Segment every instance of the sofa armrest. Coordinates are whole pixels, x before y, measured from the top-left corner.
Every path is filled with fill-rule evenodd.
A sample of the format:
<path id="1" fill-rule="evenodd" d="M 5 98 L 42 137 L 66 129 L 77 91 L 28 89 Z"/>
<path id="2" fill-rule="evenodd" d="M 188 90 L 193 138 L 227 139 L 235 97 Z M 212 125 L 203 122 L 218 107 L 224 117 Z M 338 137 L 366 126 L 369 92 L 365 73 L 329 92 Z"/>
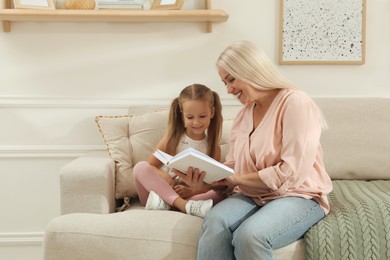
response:
<path id="1" fill-rule="evenodd" d="M 115 199 L 114 195 L 115 189 L 115 163 L 106 152 L 100 152 L 98 153 L 90 153 L 85 156 L 80 157 L 72 161 L 63 167 L 60 171 L 60 186 L 61 208 L 61 215 L 71 213 L 96 213 L 105 214 L 115 212 Z"/>

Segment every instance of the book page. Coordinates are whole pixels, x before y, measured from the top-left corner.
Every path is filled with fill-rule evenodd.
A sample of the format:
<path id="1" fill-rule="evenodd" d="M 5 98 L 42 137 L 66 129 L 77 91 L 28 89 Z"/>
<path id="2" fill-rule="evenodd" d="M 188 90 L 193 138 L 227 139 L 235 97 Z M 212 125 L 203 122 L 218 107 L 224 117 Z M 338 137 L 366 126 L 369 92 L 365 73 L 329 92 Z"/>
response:
<path id="1" fill-rule="evenodd" d="M 204 171 L 206 174 L 203 180 L 207 183 L 210 183 L 221 180 L 230 176 L 234 174 L 234 170 L 221 163 L 206 155 L 192 148 L 189 148 L 175 156 L 169 161 L 168 166 L 172 168 L 175 168 L 182 172 L 186 173 L 189 167 L 198 168 L 200 172 Z"/>
<path id="2" fill-rule="evenodd" d="M 187 149 L 181 152 L 175 156 L 171 159 L 170 158 L 170 163 L 171 163 L 187 156 L 191 154 L 202 159 L 203 160 L 222 168 L 226 170 L 227 171 L 233 171 L 232 169 L 223 164 L 209 156 L 193 148 L 187 148 Z M 195 167 L 195 165 L 192 166 Z"/>
<path id="3" fill-rule="evenodd" d="M 230 176 L 234 174 L 234 170 L 230 168 L 216 160 L 201 152 L 193 148 L 188 148 L 183 151 L 172 157 L 172 156 L 158 149 L 152 154 L 163 163 L 169 167 L 174 168 L 184 173 L 186 173 L 189 167 L 198 168 L 200 172 L 204 171 L 206 174 L 204 178 L 204 182 L 210 183 L 221 180 Z"/>
<path id="4" fill-rule="evenodd" d="M 172 156 L 158 149 L 152 154 L 165 165 L 168 165 L 170 160 L 172 159 Z"/>

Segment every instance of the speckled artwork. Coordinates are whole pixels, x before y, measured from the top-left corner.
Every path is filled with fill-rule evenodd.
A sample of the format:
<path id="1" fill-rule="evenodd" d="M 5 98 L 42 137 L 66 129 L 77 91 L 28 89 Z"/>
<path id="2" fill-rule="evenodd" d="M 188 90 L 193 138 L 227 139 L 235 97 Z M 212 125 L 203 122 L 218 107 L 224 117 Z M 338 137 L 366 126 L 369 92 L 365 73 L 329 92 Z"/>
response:
<path id="1" fill-rule="evenodd" d="M 365 24 L 365 0 L 281 0 L 280 61 L 281 64 L 324 64 L 328 63 L 351 64 L 364 64 Z"/>

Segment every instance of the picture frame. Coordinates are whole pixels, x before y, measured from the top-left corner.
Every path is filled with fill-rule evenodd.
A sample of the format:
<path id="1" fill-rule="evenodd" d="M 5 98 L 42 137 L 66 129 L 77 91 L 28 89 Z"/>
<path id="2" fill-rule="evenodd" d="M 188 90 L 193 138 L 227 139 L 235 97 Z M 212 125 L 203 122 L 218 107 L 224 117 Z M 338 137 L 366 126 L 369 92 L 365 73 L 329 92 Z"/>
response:
<path id="1" fill-rule="evenodd" d="M 365 63 L 366 25 L 366 0 L 340 1 L 318 0 L 314 1 L 310 0 L 280 0 L 279 39 L 279 64 L 355 64 L 357 65 Z"/>
<path id="2" fill-rule="evenodd" d="M 55 5 L 53 0 L 13 0 L 15 10 L 16 9 L 55 9 Z"/>
<path id="3" fill-rule="evenodd" d="M 184 0 L 153 0 L 152 4 L 150 9 L 169 10 L 177 10 L 181 9 L 184 3 Z"/>

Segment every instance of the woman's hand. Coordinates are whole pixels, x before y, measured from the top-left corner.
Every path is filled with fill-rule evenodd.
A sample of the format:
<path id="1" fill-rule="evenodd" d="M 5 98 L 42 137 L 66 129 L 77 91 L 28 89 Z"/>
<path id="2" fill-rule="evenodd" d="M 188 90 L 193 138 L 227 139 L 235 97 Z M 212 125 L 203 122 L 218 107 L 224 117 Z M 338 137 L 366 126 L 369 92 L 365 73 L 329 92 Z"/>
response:
<path id="1" fill-rule="evenodd" d="M 184 173 L 177 170 L 178 169 L 173 169 L 174 172 L 180 179 L 182 181 L 195 191 L 197 193 L 202 193 L 207 191 L 211 189 L 211 185 L 204 182 L 204 180 L 205 172 L 199 172 L 199 168 L 195 168 L 189 167 L 186 175 L 185 173 Z"/>
<path id="2" fill-rule="evenodd" d="M 227 195 L 231 193 L 233 190 L 236 185 L 237 187 L 237 185 L 232 177 L 232 176 L 229 177 L 212 183 L 212 189 L 217 190 L 221 190 L 221 192 L 222 192 Z M 221 188 L 221 187 L 225 187 L 222 189 Z"/>

